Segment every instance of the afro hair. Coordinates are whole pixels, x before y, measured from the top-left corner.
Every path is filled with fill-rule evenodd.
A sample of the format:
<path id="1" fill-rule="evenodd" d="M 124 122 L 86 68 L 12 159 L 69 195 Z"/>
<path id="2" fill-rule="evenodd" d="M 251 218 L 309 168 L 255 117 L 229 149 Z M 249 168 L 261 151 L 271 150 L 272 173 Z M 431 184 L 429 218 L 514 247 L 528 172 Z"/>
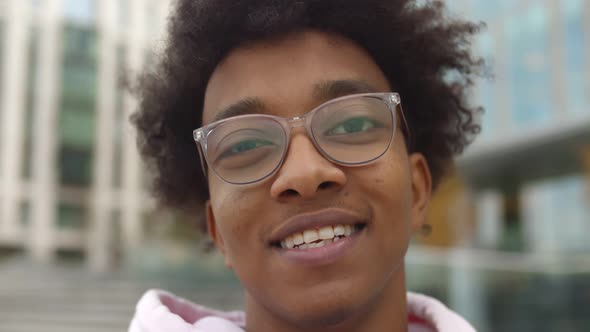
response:
<path id="1" fill-rule="evenodd" d="M 355 42 L 366 49 L 401 96 L 411 139 L 408 149 L 412 152 L 420 152 L 426 157 L 435 186 L 451 165 L 455 154 L 461 153 L 480 129 L 475 117 L 481 108 L 470 105 L 468 96 L 477 76 L 481 75 L 483 63 L 470 49 L 472 39 L 483 25 L 464 21 L 449 15 L 442 1 L 376 0 L 178 0 L 169 19 L 167 44 L 155 67 L 141 74 L 135 91 L 139 101 L 139 107 L 131 120 L 137 128 L 139 150 L 153 175 L 152 191 L 163 206 L 189 211 L 199 211 L 209 195 L 207 180 L 201 170 L 199 158 L 191 132 L 200 126 L 205 90 L 211 75 L 216 67 L 231 50 L 250 42 L 278 38 L 286 34 L 309 29 L 314 29 L 343 36 Z"/>

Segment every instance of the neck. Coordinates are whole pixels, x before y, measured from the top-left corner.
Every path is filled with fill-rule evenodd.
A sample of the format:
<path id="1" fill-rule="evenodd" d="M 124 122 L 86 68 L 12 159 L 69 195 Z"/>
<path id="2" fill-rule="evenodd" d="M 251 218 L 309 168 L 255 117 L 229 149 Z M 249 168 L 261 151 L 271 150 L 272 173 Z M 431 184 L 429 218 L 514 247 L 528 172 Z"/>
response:
<path id="1" fill-rule="evenodd" d="M 367 299 L 366 303 L 340 321 L 332 324 L 321 324 L 313 326 L 297 324 L 304 319 L 298 320 L 292 317 L 286 317 L 277 312 L 273 312 L 271 308 L 266 308 L 259 303 L 246 291 L 246 315 L 247 319 L 246 332 L 273 332 L 277 331 L 290 332 L 363 332 L 367 331 L 384 332 L 408 332 L 407 309 L 404 267 L 394 273 L 388 283 L 374 298 Z"/>

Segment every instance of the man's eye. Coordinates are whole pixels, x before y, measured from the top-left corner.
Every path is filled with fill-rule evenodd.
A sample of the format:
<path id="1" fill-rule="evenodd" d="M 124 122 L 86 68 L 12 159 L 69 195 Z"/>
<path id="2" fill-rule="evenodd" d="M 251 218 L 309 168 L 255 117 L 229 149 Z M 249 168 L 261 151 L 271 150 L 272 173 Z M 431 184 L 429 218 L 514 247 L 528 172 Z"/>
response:
<path id="1" fill-rule="evenodd" d="M 248 140 L 244 140 L 234 144 L 227 149 L 221 154 L 220 158 L 227 157 L 238 154 L 243 153 L 265 146 L 274 145 L 271 141 L 259 139 L 250 139 Z"/>
<path id="2" fill-rule="evenodd" d="M 375 121 L 365 117 L 357 117 L 348 119 L 338 124 L 324 133 L 328 136 L 337 135 L 342 135 L 358 133 L 364 132 L 374 128 L 380 127 L 379 123 Z"/>

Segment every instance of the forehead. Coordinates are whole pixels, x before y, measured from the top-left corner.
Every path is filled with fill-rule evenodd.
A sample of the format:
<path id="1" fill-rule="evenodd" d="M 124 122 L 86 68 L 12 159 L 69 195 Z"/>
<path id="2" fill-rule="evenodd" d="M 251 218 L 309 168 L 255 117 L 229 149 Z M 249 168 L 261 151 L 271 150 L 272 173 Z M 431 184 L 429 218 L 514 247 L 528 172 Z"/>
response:
<path id="1" fill-rule="evenodd" d="M 277 39 L 253 43 L 233 50 L 217 67 L 209 80 L 205 95 L 203 115 L 203 125 L 212 122 L 221 111 L 240 101 L 256 99 L 262 103 L 278 115 L 293 116 L 310 110 L 304 108 L 313 106 L 323 100 L 317 100 L 317 94 L 314 90 L 324 82 L 346 80 L 363 82 L 375 88 L 376 92 L 391 91 L 390 85 L 384 74 L 366 51 L 354 42 L 338 36 L 315 31 L 304 31 Z"/>

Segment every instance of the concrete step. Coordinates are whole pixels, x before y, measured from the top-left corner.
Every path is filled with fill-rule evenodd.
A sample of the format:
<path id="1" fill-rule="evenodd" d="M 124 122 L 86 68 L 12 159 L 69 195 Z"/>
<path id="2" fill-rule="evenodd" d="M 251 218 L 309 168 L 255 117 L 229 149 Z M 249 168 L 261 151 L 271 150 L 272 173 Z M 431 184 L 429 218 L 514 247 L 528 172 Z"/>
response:
<path id="1" fill-rule="evenodd" d="M 145 278 L 122 273 L 116 273 L 108 275 L 94 275 L 86 271 L 82 267 L 38 266 L 28 263 L 18 262 L 14 264 L 0 264 L 0 332 L 34 332 L 38 331 L 49 332 L 116 332 L 126 331 L 134 312 L 136 303 L 146 290 L 153 288 L 165 289 L 195 302 L 224 310 L 235 310 L 241 307 L 243 296 L 240 287 L 235 283 L 218 283 L 189 278 L 174 280 L 162 278 Z"/>

